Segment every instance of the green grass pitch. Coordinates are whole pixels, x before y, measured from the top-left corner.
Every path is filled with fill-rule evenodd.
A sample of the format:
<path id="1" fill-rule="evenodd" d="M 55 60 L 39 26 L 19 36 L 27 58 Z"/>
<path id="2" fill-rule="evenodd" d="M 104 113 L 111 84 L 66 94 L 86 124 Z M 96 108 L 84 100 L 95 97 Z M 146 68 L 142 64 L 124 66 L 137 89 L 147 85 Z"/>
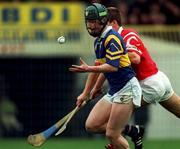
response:
<path id="1" fill-rule="evenodd" d="M 0 149 L 33 149 L 37 148 L 42 149 L 104 149 L 104 147 L 107 143 L 109 141 L 102 139 L 94 139 L 88 138 L 90 139 L 71 138 L 58 138 L 54 139 L 49 139 L 45 144 L 40 147 L 34 147 L 30 145 L 26 142 L 26 139 L 0 139 Z M 180 149 L 180 139 L 173 140 L 169 139 L 170 140 L 154 140 L 144 141 L 144 148 L 142 149 Z M 131 149 L 134 149 L 132 143 L 130 143 Z"/>

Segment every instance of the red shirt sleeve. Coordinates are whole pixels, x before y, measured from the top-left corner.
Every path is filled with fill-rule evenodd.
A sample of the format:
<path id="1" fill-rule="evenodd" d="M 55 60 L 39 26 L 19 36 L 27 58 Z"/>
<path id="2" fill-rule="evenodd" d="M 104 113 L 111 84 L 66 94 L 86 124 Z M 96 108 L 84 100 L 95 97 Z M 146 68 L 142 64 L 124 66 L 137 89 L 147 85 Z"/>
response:
<path id="1" fill-rule="evenodd" d="M 140 46 L 142 46 L 142 42 L 141 41 L 136 34 L 130 34 L 124 39 L 126 43 L 126 47 L 129 53 L 130 52 L 134 52 L 138 54 L 139 55 L 143 54 L 141 53 L 143 52 L 139 49 L 141 49 Z"/>

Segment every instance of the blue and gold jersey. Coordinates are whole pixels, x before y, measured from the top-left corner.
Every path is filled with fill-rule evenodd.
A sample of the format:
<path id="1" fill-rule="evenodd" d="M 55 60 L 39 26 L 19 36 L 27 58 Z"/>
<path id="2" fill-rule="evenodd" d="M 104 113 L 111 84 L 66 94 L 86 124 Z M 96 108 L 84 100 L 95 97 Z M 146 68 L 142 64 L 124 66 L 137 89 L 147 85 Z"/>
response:
<path id="1" fill-rule="evenodd" d="M 101 63 L 102 64 L 106 63 L 113 66 L 118 68 L 118 70 L 117 72 L 105 73 L 104 74 L 110 86 L 109 94 L 112 95 L 118 91 L 123 88 L 130 79 L 136 75 L 131 67 L 131 66 L 127 51 L 124 43 L 122 38 L 119 34 L 119 33 L 113 30 L 110 26 L 102 33 L 101 37 L 97 38 L 94 43 L 94 47 L 96 55 L 97 61 Z"/>

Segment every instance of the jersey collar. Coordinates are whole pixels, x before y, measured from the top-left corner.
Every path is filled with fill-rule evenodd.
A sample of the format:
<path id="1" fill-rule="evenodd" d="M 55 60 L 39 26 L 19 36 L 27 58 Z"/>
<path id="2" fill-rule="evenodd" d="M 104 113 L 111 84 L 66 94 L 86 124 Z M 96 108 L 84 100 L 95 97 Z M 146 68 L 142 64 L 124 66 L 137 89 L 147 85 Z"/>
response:
<path id="1" fill-rule="evenodd" d="M 110 30 L 112 29 L 112 26 L 107 26 L 105 30 L 102 32 L 101 37 L 102 38 L 106 37 L 105 36 L 109 31 Z"/>
<path id="2" fill-rule="evenodd" d="M 123 30 L 123 27 L 121 26 L 118 31 L 119 34 L 121 34 Z"/>

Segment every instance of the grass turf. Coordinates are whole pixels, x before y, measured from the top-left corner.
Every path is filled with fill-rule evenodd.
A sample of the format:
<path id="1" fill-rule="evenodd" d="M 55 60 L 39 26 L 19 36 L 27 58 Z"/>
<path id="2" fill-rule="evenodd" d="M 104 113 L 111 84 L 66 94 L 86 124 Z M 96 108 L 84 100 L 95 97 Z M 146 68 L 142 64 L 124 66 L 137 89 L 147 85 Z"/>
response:
<path id="1" fill-rule="evenodd" d="M 109 141 L 102 139 L 77 139 L 73 138 L 69 139 L 62 138 L 58 138 L 56 139 L 51 139 L 46 142 L 43 146 L 39 147 L 34 147 L 30 145 L 26 142 L 26 139 L 0 139 L 0 149 L 32 149 L 36 148 L 43 149 L 104 149 L 104 147 L 107 143 Z M 154 140 L 144 141 L 144 148 L 142 149 L 179 149 L 180 147 L 180 138 L 178 141 L 178 139 L 176 140 Z M 134 149 L 132 143 L 130 143 L 131 149 Z"/>

